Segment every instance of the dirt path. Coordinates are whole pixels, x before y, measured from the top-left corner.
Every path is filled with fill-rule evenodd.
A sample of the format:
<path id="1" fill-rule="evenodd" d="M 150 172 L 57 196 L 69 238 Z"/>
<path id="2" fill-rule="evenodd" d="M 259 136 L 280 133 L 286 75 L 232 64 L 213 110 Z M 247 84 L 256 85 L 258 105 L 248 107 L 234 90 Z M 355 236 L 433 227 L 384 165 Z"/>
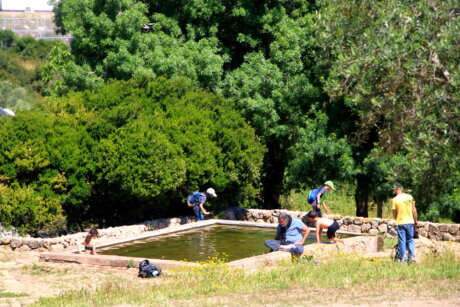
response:
<path id="1" fill-rule="evenodd" d="M 20 306 L 32 303 L 41 297 L 47 296 L 56 295 L 64 291 L 83 288 L 94 288 L 103 281 L 112 278 L 116 278 L 137 279 L 137 269 L 133 268 L 117 268 L 74 264 L 60 263 L 48 263 L 39 261 L 39 253 L 33 252 L 23 252 L 19 253 L 9 252 L 0 252 L 0 307 L 13 306 Z"/>

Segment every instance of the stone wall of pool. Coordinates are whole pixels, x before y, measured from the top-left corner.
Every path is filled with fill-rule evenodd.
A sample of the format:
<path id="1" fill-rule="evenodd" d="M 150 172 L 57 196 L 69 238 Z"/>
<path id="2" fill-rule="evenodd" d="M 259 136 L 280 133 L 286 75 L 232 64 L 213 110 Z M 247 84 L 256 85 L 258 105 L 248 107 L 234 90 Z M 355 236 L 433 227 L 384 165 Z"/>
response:
<path id="1" fill-rule="evenodd" d="M 0 229 L 0 249 L 19 251 L 29 251 L 34 250 L 42 252 L 49 251 L 55 252 L 64 251 L 69 251 L 75 248 L 74 242 L 78 241 L 82 242 L 87 232 L 78 233 L 52 238 L 42 238 L 22 237 L 13 232 L 4 230 Z M 100 242 L 104 244 L 107 243 L 146 235 L 153 230 L 165 229 L 182 229 L 184 225 L 197 222 L 195 217 L 185 216 L 187 217 L 180 217 L 147 221 L 140 224 L 128 226 L 112 227 L 100 230 Z M 341 226 L 339 231 L 373 236 L 382 235 L 385 237 L 391 237 L 396 236 L 395 221 L 388 219 L 354 217 L 335 215 L 331 215 L 327 216 L 336 220 Z M 303 219 L 306 213 L 299 211 L 246 209 L 237 207 L 232 207 L 223 211 L 221 215 L 221 219 L 227 220 L 251 222 L 261 226 L 273 227 L 277 222 L 277 218 L 281 212 L 285 212 L 296 218 Z M 460 242 L 460 224 L 442 224 L 427 222 L 419 222 L 419 234 L 432 240 L 443 241 L 451 241 Z"/>
<path id="2" fill-rule="evenodd" d="M 386 237 L 393 237 L 397 236 L 395 220 L 391 219 L 371 218 L 355 217 L 336 215 L 325 215 L 324 216 L 336 220 L 341 226 L 339 230 L 343 232 L 348 232 L 357 234 L 378 235 L 382 235 Z M 271 224 L 277 223 L 277 217 L 283 212 L 287 213 L 296 218 L 302 219 L 307 224 L 305 216 L 308 212 L 297 211 L 275 210 L 268 210 L 248 209 L 236 207 L 231 207 L 223 211 L 222 218 L 229 220 L 249 221 L 253 222 Z M 419 231 L 419 235 L 423 236 L 432 240 L 441 241 L 451 241 L 460 242 L 460 224 L 441 224 L 422 221 L 418 223 Z"/>

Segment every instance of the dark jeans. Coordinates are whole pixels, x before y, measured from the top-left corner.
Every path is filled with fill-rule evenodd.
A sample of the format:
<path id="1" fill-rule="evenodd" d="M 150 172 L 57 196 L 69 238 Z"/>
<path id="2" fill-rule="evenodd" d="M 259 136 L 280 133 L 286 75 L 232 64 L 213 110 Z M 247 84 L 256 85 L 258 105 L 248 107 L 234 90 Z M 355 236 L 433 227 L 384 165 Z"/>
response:
<path id="1" fill-rule="evenodd" d="M 269 249 L 270 247 L 270 251 L 278 251 L 280 246 L 282 245 L 280 240 L 267 240 L 266 239 L 265 244 Z M 299 244 L 292 248 L 291 248 L 290 252 L 295 255 L 300 255 L 303 253 L 304 249 L 303 245 Z M 284 245 L 288 245 L 293 243 L 286 243 L 288 244 L 282 244 Z"/>

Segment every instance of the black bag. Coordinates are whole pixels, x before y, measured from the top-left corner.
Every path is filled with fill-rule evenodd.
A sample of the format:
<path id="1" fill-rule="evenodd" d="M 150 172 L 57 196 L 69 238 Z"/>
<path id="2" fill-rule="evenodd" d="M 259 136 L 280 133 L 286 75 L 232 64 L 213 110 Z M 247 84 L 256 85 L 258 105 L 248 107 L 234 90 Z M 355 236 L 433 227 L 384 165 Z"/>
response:
<path id="1" fill-rule="evenodd" d="M 158 277 L 162 272 L 161 268 L 159 266 L 149 263 L 151 262 L 147 259 L 146 259 L 139 262 L 139 268 L 138 277 L 147 278 Z"/>

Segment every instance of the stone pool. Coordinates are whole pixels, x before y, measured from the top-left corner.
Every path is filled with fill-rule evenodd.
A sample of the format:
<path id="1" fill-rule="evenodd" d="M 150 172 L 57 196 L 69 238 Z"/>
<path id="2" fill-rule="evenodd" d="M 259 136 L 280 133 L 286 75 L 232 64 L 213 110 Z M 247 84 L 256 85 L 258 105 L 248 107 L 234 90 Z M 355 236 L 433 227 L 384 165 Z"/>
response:
<path id="1" fill-rule="evenodd" d="M 173 233 L 150 237 L 121 243 L 104 247 L 98 249 L 98 254 L 155 259 L 163 259 L 194 262 L 206 261 L 210 259 L 215 260 L 217 258 L 222 261 L 226 262 L 259 255 L 268 252 L 267 248 L 264 244 L 265 240 L 274 238 L 276 228 L 233 225 L 214 224 L 214 225 L 205 226 Z M 305 244 L 314 243 L 315 239 L 313 230 Z"/>

